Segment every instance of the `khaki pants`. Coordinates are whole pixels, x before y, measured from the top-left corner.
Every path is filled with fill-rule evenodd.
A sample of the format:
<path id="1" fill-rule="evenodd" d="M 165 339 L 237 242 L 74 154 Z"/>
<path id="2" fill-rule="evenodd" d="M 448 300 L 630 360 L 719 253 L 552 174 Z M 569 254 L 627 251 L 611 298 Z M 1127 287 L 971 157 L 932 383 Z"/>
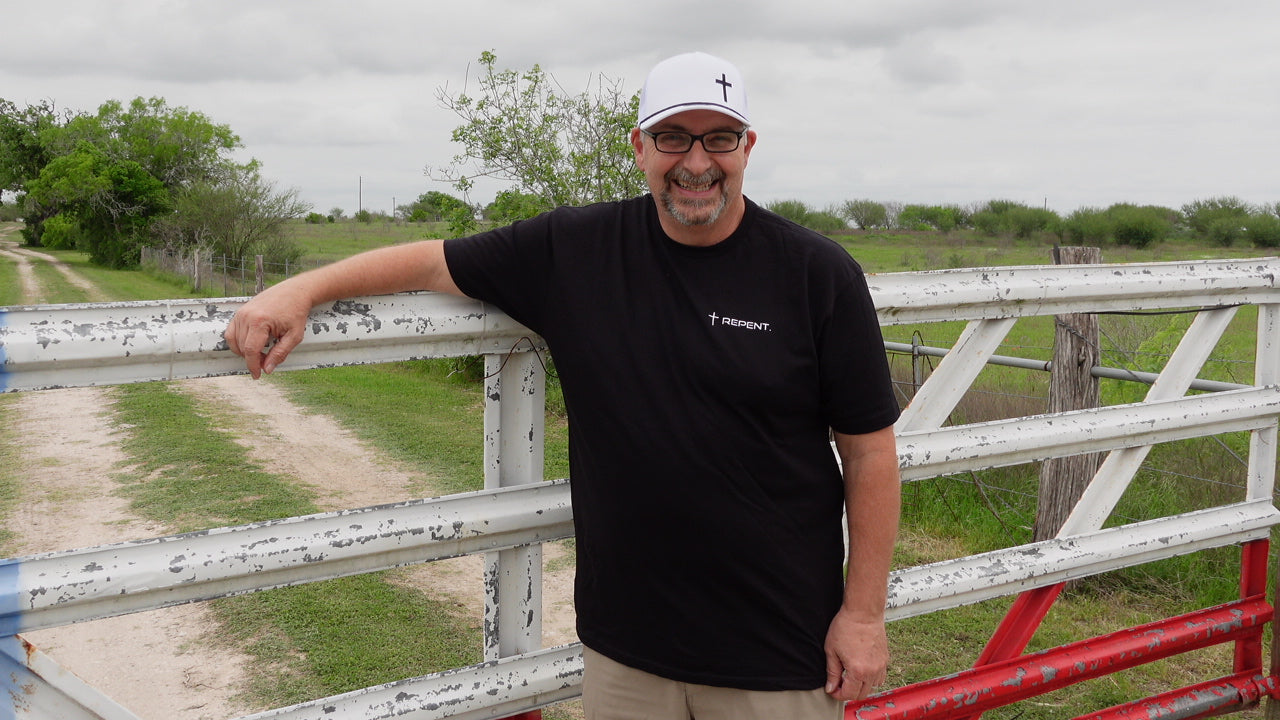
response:
<path id="1" fill-rule="evenodd" d="M 587 720 L 841 720 L 845 704 L 828 696 L 821 687 L 810 691 L 753 691 L 676 682 L 628 667 L 584 647 L 584 685 L 583 702 Z"/>

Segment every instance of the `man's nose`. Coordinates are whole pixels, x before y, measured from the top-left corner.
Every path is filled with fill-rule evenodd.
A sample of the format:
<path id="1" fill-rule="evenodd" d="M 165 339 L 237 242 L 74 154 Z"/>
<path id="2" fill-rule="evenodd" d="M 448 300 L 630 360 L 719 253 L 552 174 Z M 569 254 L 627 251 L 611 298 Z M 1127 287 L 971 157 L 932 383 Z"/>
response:
<path id="1" fill-rule="evenodd" d="M 683 158 L 682 165 L 690 172 L 696 175 L 700 175 L 710 169 L 714 162 L 710 153 L 707 152 L 702 144 L 701 140 L 696 140 Z"/>

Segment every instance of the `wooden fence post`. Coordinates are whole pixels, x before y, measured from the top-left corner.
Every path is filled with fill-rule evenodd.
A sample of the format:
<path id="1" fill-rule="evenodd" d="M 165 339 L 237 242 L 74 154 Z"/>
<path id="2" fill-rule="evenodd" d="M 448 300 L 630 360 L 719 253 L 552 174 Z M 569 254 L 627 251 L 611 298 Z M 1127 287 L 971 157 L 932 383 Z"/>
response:
<path id="1" fill-rule="evenodd" d="M 1048 412 L 1053 413 L 1097 407 L 1100 402 L 1099 382 L 1092 374 L 1092 369 L 1099 364 L 1099 328 L 1097 315 L 1073 313 L 1055 316 L 1055 340 L 1051 374 Z M 1101 455 L 1097 453 L 1047 459 L 1041 464 L 1037 514 L 1033 537 L 1037 541 L 1054 538 L 1065 522 L 1101 463 Z M 1054 264 L 1096 264 L 1101 262 L 1101 248 L 1077 247 L 1054 247 Z"/>
<path id="2" fill-rule="evenodd" d="M 193 290 L 198 293 L 201 289 L 201 282 L 200 251 L 197 247 L 192 250 L 192 260 L 193 268 L 192 272 L 193 282 Z"/>
<path id="3" fill-rule="evenodd" d="M 264 257 L 261 255 L 255 255 L 255 278 L 256 276 L 254 295 L 258 294 L 262 292 L 265 286 L 264 277 Z"/>

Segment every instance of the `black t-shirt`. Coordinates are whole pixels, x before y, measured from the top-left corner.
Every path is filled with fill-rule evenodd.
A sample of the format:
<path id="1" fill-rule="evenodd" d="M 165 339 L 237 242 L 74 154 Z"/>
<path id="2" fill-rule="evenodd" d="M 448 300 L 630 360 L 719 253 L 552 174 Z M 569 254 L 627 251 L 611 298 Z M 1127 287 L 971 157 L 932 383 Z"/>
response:
<path id="1" fill-rule="evenodd" d="M 840 603 L 843 583 L 842 484 L 827 429 L 853 434 L 883 429 L 898 418 L 879 329 L 861 269 L 839 245 L 747 202 L 746 215 L 734 235 L 711 247 L 685 247 L 663 233 L 651 195 L 632 200 L 559 210 L 503 229 L 445 243 L 446 259 L 454 281 L 465 294 L 495 305 L 545 338 L 559 372 L 569 416 L 571 487 L 577 536 L 576 606 L 579 636 L 586 645 L 624 664 L 678 681 L 761 690 L 812 689 L 825 683 L 825 632 Z"/>

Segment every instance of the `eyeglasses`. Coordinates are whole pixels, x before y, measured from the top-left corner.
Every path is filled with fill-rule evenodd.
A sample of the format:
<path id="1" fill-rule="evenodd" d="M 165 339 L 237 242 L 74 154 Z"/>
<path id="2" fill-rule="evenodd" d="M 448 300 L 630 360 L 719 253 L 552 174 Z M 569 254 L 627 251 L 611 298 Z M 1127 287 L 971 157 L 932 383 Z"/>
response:
<path id="1" fill-rule="evenodd" d="M 715 131 L 697 135 L 684 132 L 652 132 L 645 130 L 640 131 L 653 139 L 657 150 L 662 153 L 673 154 L 682 154 L 691 150 L 695 141 L 699 141 L 706 152 L 711 153 L 728 153 L 738 149 L 739 145 L 747 130 L 737 132 L 731 131 Z"/>

